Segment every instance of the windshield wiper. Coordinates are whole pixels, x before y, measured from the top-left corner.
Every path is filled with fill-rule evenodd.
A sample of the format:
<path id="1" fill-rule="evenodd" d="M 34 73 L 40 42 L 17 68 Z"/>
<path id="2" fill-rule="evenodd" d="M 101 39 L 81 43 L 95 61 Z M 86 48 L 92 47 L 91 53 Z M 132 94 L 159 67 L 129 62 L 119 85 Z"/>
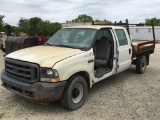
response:
<path id="1" fill-rule="evenodd" d="M 83 48 L 71 46 L 65 45 L 58 45 L 47 43 L 44 44 L 46 45 L 59 47 L 63 47 L 75 49 L 85 50 L 87 48 L 85 47 L 81 47 Z"/>
<path id="2" fill-rule="evenodd" d="M 77 49 L 79 48 L 71 46 L 65 45 L 56 45 L 59 47 L 65 47 L 70 48 Z"/>
<path id="3" fill-rule="evenodd" d="M 53 46 L 53 45 L 49 43 L 45 43 L 45 45 Z"/>
<path id="4" fill-rule="evenodd" d="M 85 50 L 88 48 L 84 47 L 80 47 L 76 49 Z"/>

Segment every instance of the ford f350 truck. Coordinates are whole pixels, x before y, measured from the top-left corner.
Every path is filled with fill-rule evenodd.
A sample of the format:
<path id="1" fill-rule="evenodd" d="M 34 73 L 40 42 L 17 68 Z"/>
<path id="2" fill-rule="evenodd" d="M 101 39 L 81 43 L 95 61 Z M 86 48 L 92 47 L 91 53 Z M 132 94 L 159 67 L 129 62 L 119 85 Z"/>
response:
<path id="1" fill-rule="evenodd" d="M 149 66 L 149 60 L 150 54 L 154 53 L 155 44 L 155 40 L 153 41 L 141 43 L 137 45 L 132 45 L 129 33 L 129 24 L 127 24 L 127 31 L 126 27 L 115 25 L 97 25 L 93 23 L 93 25 L 87 26 L 81 26 L 67 27 L 60 30 L 55 34 L 47 41 L 45 45 L 28 48 L 21 50 L 8 54 L 5 58 L 5 68 L 1 74 L 2 84 L 5 88 L 26 98 L 36 101 L 49 101 L 60 100 L 61 104 L 67 109 L 74 110 L 80 108 L 84 103 L 87 96 L 88 89 L 92 87 L 96 83 L 103 80 L 108 77 L 121 72 L 128 69 L 132 64 L 136 66 L 137 73 L 141 74 L 145 72 L 147 64 Z M 154 34 L 154 27 L 153 32 Z"/>

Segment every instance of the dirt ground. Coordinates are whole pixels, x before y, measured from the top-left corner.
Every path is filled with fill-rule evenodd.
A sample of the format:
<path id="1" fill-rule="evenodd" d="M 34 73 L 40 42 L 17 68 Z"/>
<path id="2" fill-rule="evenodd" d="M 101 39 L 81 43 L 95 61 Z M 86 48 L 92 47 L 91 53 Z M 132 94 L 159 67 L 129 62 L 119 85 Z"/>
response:
<path id="1" fill-rule="evenodd" d="M 84 105 L 80 109 L 73 111 L 69 111 L 61 107 L 58 101 L 51 103 L 47 105 L 41 105 L 27 100 L 15 94 L 8 91 L 1 86 L 0 87 L 0 119 L 4 119 L 11 120 L 15 119 L 18 120 L 57 120 L 81 120 L 79 119 L 88 120 L 146 120 L 160 120 L 160 44 L 156 44 L 156 48 L 155 53 L 151 55 L 150 64 L 147 69 L 146 73 L 141 75 L 135 73 L 135 66 L 131 66 L 128 70 L 119 74 L 113 76 L 105 80 L 94 85 L 90 90 L 86 101 Z M 4 67 L 3 53 L 0 50 L 0 72 Z M 1 80 L 0 83 L 1 85 Z"/>

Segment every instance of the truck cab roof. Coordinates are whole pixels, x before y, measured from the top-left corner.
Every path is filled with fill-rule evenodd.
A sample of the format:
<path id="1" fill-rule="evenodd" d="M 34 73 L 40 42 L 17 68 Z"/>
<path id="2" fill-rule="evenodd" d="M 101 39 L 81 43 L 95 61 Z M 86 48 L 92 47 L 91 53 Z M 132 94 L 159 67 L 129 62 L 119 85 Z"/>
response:
<path id="1" fill-rule="evenodd" d="M 81 26 L 76 26 L 66 27 L 63 29 L 68 28 L 83 28 L 96 29 L 98 30 L 102 28 L 106 28 L 119 29 L 124 29 L 124 27 L 120 26 L 113 26 L 109 25 L 111 26 L 106 25 L 108 26 L 104 25 L 85 25 Z"/>

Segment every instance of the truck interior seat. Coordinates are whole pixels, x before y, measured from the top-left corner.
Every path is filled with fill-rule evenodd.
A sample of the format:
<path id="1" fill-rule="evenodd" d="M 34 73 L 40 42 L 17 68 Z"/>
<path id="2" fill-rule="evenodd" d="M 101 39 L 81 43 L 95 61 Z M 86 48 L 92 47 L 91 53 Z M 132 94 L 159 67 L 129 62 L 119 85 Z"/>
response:
<path id="1" fill-rule="evenodd" d="M 110 58 L 111 50 L 111 41 L 109 41 L 107 37 L 102 37 L 101 39 L 96 42 L 95 47 L 95 53 L 96 51 L 95 60 L 95 66 L 107 65 Z"/>

